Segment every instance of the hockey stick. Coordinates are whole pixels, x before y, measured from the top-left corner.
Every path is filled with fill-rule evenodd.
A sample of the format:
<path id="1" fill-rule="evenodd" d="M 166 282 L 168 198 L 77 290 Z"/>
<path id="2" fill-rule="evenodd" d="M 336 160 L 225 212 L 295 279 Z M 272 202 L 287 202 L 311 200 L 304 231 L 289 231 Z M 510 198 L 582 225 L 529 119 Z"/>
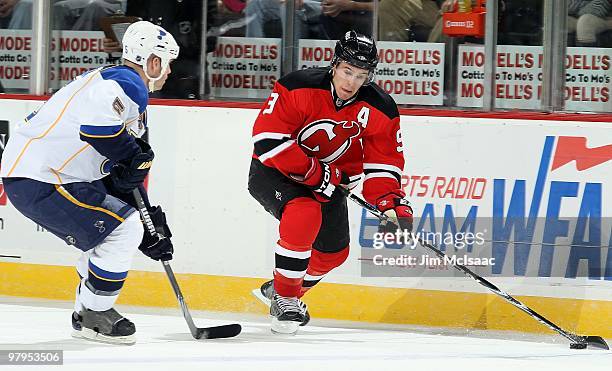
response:
<path id="1" fill-rule="evenodd" d="M 189 327 L 192 336 L 196 339 L 206 339 L 227 338 L 237 336 L 241 331 L 241 326 L 238 324 L 233 324 L 209 327 L 200 328 L 195 325 L 179 286 L 171 267 L 169 261 L 162 261 L 163 266 L 180 306 L 183 315 Z M 153 236 L 159 236 L 152 222 L 146 205 L 140 190 L 137 188 L 132 192 L 138 207 L 139 212 L 146 227 L 148 232 Z M 166 238 L 162 236 L 159 238 Z"/>
<path id="2" fill-rule="evenodd" d="M 575 349 L 584 349 L 588 346 L 598 349 L 604 349 L 608 351 L 609 347 L 603 338 L 599 336 L 580 336 L 564 330 L 510 295 L 500 289 L 493 284 L 482 277 L 476 274 L 463 265 L 455 263 L 452 265 L 467 276 L 471 277 L 494 293 L 503 298 L 508 302 L 529 315 L 537 321 L 571 341 L 570 348 Z M 395 224 L 389 218 L 374 206 L 353 193 L 347 192 L 347 197 L 361 206 L 381 220 Z M 443 259 L 447 256 L 444 253 L 424 240 L 420 237 L 416 238 L 420 244 L 434 252 L 439 257 Z"/>

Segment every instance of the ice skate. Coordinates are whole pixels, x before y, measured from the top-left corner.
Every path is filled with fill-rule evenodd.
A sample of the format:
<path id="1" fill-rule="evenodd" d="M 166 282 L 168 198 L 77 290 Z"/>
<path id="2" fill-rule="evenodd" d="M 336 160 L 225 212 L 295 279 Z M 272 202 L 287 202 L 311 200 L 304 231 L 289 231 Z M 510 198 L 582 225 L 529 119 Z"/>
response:
<path id="1" fill-rule="evenodd" d="M 292 335 L 297 333 L 298 328 L 305 320 L 305 313 L 302 308 L 305 306 L 298 297 L 284 297 L 274 293 L 271 303 L 270 310 L 270 314 L 272 317 L 271 329 L 273 333 L 279 334 Z"/>
<path id="2" fill-rule="evenodd" d="M 263 283 L 259 289 L 252 290 L 252 294 L 264 304 L 269 307 L 271 304 L 272 299 L 276 293 L 274 289 L 273 279 Z M 299 300 L 300 309 L 304 312 L 304 321 L 299 326 L 304 326 L 310 322 L 310 315 L 307 306 L 303 301 Z"/>
<path id="3" fill-rule="evenodd" d="M 73 337 L 108 343 L 130 345 L 135 343 L 135 325 L 129 320 L 118 313 L 114 308 L 104 311 L 92 311 L 86 309 L 78 313 L 74 311 L 72 315 Z"/>

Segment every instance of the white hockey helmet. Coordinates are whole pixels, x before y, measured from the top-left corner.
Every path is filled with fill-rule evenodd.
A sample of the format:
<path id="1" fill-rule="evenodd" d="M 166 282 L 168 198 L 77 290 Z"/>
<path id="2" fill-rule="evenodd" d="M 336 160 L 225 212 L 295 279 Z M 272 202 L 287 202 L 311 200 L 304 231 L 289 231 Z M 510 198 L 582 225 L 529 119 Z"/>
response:
<path id="1" fill-rule="evenodd" d="M 143 67 L 144 72 L 149 81 L 149 91 L 154 91 L 154 82 L 163 76 L 171 60 L 178 58 L 180 48 L 171 34 L 161 27 L 147 21 L 139 21 L 130 25 L 127 29 L 122 40 L 123 51 L 122 58 L 132 62 Z M 150 77 L 147 70 L 147 61 L 151 55 L 155 55 L 161 59 L 162 70 L 159 77 L 155 78 Z"/>

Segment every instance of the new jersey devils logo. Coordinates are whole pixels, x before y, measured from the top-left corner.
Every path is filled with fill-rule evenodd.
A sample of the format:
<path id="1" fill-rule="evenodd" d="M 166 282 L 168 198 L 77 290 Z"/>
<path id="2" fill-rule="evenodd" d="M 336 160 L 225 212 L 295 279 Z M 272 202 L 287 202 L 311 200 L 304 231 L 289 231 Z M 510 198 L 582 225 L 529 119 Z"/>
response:
<path id="1" fill-rule="evenodd" d="M 336 160 L 344 154 L 350 146 L 353 138 L 355 138 L 359 135 L 361 130 L 359 125 L 353 121 L 347 121 L 337 122 L 330 119 L 322 119 L 309 124 L 303 128 L 297 136 L 298 144 L 305 150 L 308 155 L 316 157 L 326 163 L 330 163 Z"/>

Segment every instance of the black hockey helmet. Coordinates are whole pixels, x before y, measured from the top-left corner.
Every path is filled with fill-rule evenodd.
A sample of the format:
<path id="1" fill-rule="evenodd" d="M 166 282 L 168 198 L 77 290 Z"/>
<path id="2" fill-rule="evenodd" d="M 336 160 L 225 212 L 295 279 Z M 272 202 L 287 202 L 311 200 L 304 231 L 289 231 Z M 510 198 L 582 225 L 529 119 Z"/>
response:
<path id="1" fill-rule="evenodd" d="M 372 38 L 368 36 L 358 33 L 352 30 L 346 33 L 336 44 L 335 49 L 334 56 L 332 60 L 332 67 L 343 61 L 356 67 L 366 69 L 371 73 L 368 82 L 372 81 L 375 69 L 378 63 L 378 54 L 376 46 Z"/>

